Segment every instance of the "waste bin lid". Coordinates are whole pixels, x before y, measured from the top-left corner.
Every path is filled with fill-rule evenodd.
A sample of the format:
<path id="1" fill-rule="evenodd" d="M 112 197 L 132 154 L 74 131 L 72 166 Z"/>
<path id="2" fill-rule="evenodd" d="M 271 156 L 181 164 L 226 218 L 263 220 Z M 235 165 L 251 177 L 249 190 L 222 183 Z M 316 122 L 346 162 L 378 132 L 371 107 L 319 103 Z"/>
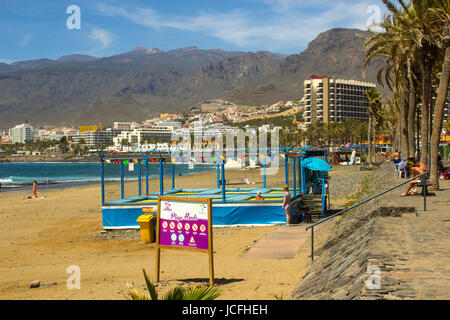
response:
<path id="1" fill-rule="evenodd" d="M 151 221 L 154 217 L 154 215 L 150 214 L 144 214 L 140 216 L 139 216 L 137 220 L 135 221 L 140 222 L 147 222 Z"/>

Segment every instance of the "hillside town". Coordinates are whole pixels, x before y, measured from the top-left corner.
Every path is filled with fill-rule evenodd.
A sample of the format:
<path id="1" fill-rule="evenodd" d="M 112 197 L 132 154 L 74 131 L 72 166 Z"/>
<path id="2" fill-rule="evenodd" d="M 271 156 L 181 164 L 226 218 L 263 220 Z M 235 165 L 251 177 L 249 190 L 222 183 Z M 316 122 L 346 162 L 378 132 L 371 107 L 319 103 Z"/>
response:
<path id="1" fill-rule="evenodd" d="M 266 106 L 241 106 L 222 100 L 212 100 L 194 106 L 186 113 L 164 113 L 154 118 L 141 121 L 117 121 L 110 127 L 106 127 L 102 123 L 75 127 L 49 127 L 45 126 L 37 128 L 27 121 L 12 128 L 2 130 L 0 136 L 0 150 L 5 156 L 7 151 L 15 150 L 14 154 L 9 152 L 9 156 L 15 157 L 48 155 L 58 157 L 63 153 L 71 151 L 75 155 L 81 156 L 94 152 L 101 148 L 109 151 L 118 152 L 168 150 L 172 134 L 176 132 L 180 134 L 195 134 L 196 127 L 205 132 L 213 130 L 222 133 L 235 130 L 238 125 L 251 120 L 278 117 L 286 117 L 302 111 L 305 105 L 304 101 L 282 101 Z M 301 128 L 305 128 L 305 122 L 295 122 Z M 267 129 L 271 129 L 274 127 L 269 125 Z"/>
<path id="2" fill-rule="evenodd" d="M 261 130 L 268 132 L 276 129 L 286 132 L 283 136 L 288 144 L 293 142 L 299 145 L 314 144 L 324 142 L 328 145 L 342 146 L 352 142 L 367 144 L 367 129 L 369 102 L 367 95 L 368 90 L 376 88 L 375 84 L 353 80 L 333 79 L 327 76 L 311 75 L 310 79 L 304 81 L 303 98 L 293 101 L 282 101 L 269 105 L 254 106 L 238 105 L 228 101 L 216 99 L 197 104 L 184 113 L 163 113 L 156 117 L 139 121 L 116 121 L 109 127 L 101 123 L 71 127 L 35 127 L 27 121 L 12 128 L 0 130 L 0 161 L 44 159 L 82 159 L 87 156 L 96 154 L 98 150 L 113 152 L 141 152 L 173 150 L 179 142 L 173 140 L 173 136 L 202 136 L 203 141 L 208 141 L 218 134 L 235 133 L 239 129 L 254 131 Z M 375 138 L 375 143 L 383 146 L 382 151 L 393 145 L 389 133 L 382 127 Z M 441 142 L 448 145 L 448 102 L 444 110 L 444 125 L 441 135 Z M 341 125 L 348 134 L 343 138 L 335 127 L 336 123 Z M 335 135 L 334 139 L 329 140 L 328 135 Z"/>

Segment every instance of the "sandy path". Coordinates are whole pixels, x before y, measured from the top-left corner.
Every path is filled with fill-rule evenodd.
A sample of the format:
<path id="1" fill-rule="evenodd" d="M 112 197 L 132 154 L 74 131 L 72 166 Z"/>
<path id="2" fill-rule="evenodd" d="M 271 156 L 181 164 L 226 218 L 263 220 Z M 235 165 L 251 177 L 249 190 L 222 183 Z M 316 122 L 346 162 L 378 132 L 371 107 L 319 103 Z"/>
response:
<path id="1" fill-rule="evenodd" d="M 139 288 L 143 286 L 142 267 L 153 277 L 155 270 L 155 255 L 154 244 L 144 244 L 135 239 L 115 240 L 103 240 L 100 235 L 101 229 L 100 186 L 87 186 L 48 190 L 40 188 L 40 198 L 32 200 L 26 199 L 30 192 L 17 191 L 0 193 L 0 299 L 126 299 L 125 283 L 134 283 Z M 214 246 L 215 278 L 223 293 L 219 299 L 273 299 L 273 295 L 287 297 L 309 266 L 308 249 L 302 248 L 294 259 L 254 259 L 243 257 L 243 252 L 256 241 L 279 226 L 214 228 Z M 178 284 L 207 282 L 209 276 L 207 254 L 176 250 L 163 250 L 161 261 L 161 279 L 165 288 Z M 216 180 L 215 172 L 205 172 L 192 176 L 177 177 L 177 187 L 214 187 Z M 226 177 L 238 187 L 244 176 L 259 184 L 263 181 L 258 170 L 250 172 L 230 171 Z M 66 270 L 69 265 L 78 265 L 81 271 L 81 289 L 69 290 L 65 284 L 69 275 Z M 284 179 L 284 171 L 280 170 L 279 175 L 268 178 L 268 186 L 282 186 Z M 107 200 L 118 199 L 119 185 L 107 185 Z M 41 284 L 56 282 L 58 284 L 45 288 L 27 289 L 32 280 L 40 280 Z M 136 195 L 137 182 L 127 184 L 126 197 Z M 150 192 L 159 190 L 159 181 L 152 181 Z M 172 185 L 168 179 L 164 185 Z"/>

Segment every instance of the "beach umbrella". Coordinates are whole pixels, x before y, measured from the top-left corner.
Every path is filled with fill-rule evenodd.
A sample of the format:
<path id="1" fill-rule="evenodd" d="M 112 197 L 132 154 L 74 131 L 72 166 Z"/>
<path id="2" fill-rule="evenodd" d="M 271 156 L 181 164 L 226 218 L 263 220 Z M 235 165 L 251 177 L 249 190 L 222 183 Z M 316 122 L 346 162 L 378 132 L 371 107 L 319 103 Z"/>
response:
<path id="1" fill-rule="evenodd" d="M 306 158 L 302 160 L 302 164 L 304 167 L 314 171 L 332 171 L 330 167 L 327 162 L 321 159 L 317 158 Z"/>

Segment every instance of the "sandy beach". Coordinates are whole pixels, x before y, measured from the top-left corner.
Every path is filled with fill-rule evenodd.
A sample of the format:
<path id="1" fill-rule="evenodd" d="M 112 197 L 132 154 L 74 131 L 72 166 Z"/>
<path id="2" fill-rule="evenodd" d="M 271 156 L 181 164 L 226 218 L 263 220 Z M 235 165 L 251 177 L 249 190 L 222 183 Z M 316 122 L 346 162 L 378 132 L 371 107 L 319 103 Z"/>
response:
<path id="1" fill-rule="evenodd" d="M 39 199 L 27 199 L 31 191 L 0 192 L 0 271 L 0 299 L 127 299 L 126 283 L 134 283 L 137 288 L 143 288 L 142 267 L 151 277 L 155 277 L 155 253 L 154 244 L 141 244 L 137 230 L 129 237 L 112 236 L 102 231 L 99 184 L 47 190 L 46 186 L 39 186 Z M 263 236 L 281 226 L 245 227 L 214 228 L 214 247 L 215 281 L 223 291 L 219 299 L 274 299 L 274 295 L 288 297 L 294 286 L 309 268 L 308 248 L 302 248 L 294 259 L 251 259 L 244 256 L 246 251 Z M 161 290 L 176 285 L 192 285 L 207 284 L 209 274 L 207 254 L 177 250 L 163 250 L 161 258 Z M 216 172 L 212 171 L 177 177 L 176 187 L 213 187 L 216 183 Z M 244 186 L 242 180 L 245 176 L 257 186 L 263 184 L 259 169 L 244 171 L 227 171 L 227 178 L 230 186 Z M 69 290 L 65 284 L 70 274 L 65 271 L 72 265 L 80 266 L 81 275 L 81 289 Z M 106 186 L 106 200 L 119 199 L 121 185 L 114 183 Z M 284 171 L 280 169 L 278 175 L 268 177 L 267 184 L 275 187 L 284 185 Z M 126 198 L 137 194 L 137 182 L 128 182 L 126 188 Z M 159 190 L 159 180 L 152 180 L 150 186 L 150 192 Z M 30 282 L 40 280 L 41 288 L 28 289 Z M 165 186 L 171 186 L 171 179 L 166 179 Z"/>

